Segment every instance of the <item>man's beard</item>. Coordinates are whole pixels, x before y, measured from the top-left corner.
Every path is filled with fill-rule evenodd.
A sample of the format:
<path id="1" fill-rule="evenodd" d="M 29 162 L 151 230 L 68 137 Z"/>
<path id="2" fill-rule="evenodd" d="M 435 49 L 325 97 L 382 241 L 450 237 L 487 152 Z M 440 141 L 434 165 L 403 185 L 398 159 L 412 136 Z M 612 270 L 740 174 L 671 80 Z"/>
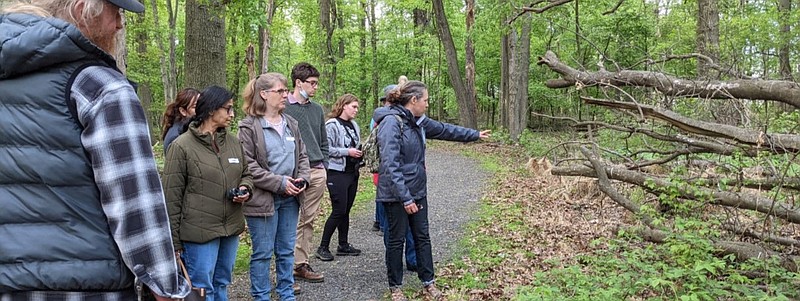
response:
<path id="1" fill-rule="evenodd" d="M 110 35 L 97 32 L 87 34 L 87 37 L 91 42 L 110 55 L 115 56 L 116 52 L 117 34 Z"/>

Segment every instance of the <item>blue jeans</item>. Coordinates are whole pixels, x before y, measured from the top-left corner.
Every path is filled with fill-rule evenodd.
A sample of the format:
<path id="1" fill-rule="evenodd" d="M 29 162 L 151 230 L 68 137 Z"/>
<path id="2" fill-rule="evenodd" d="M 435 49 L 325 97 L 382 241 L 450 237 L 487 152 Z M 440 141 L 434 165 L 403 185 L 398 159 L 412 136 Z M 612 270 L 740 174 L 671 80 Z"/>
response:
<path id="1" fill-rule="evenodd" d="M 186 266 L 191 282 L 194 287 L 205 288 L 207 293 L 206 301 L 228 301 L 227 287 L 231 282 L 232 271 L 235 262 L 239 239 L 238 234 L 226 237 L 220 237 L 205 243 L 201 243 L 183 242 L 184 251 L 181 256 Z"/>
<path id="2" fill-rule="evenodd" d="M 407 266 L 417 266 L 417 255 L 415 249 L 415 243 L 411 232 L 411 228 L 409 226 L 406 232 L 405 245 L 405 260 Z M 378 216 L 381 230 L 383 233 L 384 245 L 385 249 L 388 249 L 388 237 L 386 229 L 388 229 L 388 222 L 386 218 L 385 211 L 383 204 L 379 202 L 376 202 L 376 216 Z"/>
<path id="3" fill-rule="evenodd" d="M 295 301 L 293 288 L 294 280 L 293 272 L 294 264 L 294 250 L 299 212 L 299 204 L 296 197 L 287 197 L 274 195 L 274 215 L 267 217 L 246 217 L 247 224 L 251 235 L 253 251 L 250 262 L 251 294 L 256 301 L 270 300 L 271 287 L 270 278 L 270 263 L 273 254 L 275 255 L 276 273 L 276 291 L 282 301 Z"/>
<path id="4" fill-rule="evenodd" d="M 421 208 L 417 213 L 409 215 L 401 202 L 391 202 L 383 203 L 388 223 L 388 229 L 384 232 L 388 233 L 388 243 L 385 260 L 386 262 L 389 287 L 398 287 L 402 285 L 403 279 L 403 266 L 402 264 L 403 246 L 408 229 L 410 227 L 416 244 L 415 247 L 417 258 L 417 271 L 418 277 L 424 286 L 434 282 L 434 271 L 431 244 L 429 233 L 428 210 L 429 210 L 426 197 L 415 201 Z"/>

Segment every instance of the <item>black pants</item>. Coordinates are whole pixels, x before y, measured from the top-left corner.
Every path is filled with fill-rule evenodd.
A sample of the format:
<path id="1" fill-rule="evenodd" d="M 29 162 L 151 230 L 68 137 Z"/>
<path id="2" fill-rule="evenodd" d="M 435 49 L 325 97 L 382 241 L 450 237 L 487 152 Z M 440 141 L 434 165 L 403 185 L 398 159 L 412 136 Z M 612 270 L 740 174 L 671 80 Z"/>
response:
<path id="1" fill-rule="evenodd" d="M 409 215 L 401 202 L 382 203 L 385 209 L 386 217 L 388 221 L 388 247 L 386 251 L 386 262 L 389 286 L 392 287 L 398 287 L 402 285 L 403 277 L 403 259 L 405 236 L 409 226 L 416 244 L 415 249 L 417 257 L 418 278 L 425 284 L 434 281 L 434 273 L 431 244 L 429 233 L 428 212 L 427 198 L 424 198 L 416 201 L 417 205 L 422 207 L 417 213 Z"/>
<path id="2" fill-rule="evenodd" d="M 332 211 L 325 224 L 320 244 L 323 247 L 328 248 L 334 231 L 338 229 L 338 242 L 340 246 L 348 244 L 349 220 L 349 215 L 354 202 L 358 186 L 358 181 L 359 175 L 358 171 L 350 172 L 342 172 L 331 170 L 327 170 L 327 186 L 332 204 Z"/>

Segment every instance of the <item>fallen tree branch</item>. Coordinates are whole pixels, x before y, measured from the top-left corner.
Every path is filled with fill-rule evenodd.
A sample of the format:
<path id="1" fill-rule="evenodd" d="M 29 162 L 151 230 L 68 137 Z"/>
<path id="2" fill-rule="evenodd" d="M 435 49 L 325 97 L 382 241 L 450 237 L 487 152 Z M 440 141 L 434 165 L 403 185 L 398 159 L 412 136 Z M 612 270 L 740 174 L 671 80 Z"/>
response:
<path id="1" fill-rule="evenodd" d="M 727 255 L 731 254 L 735 255 L 738 260 L 759 259 L 774 257 L 779 259 L 782 266 L 788 270 L 794 272 L 798 271 L 798 262 L 800 262 L 800 257 L 789 255 L 785 255 L 750 243 L 719 240 L 711 240 L 712 245 L 723 255 Z M 667 232 L 652 229 L 642 228 L 637 228 L 632 232 L 637 234 L 646 240 L 657 243 L 665 243 L 668 236 Z"/>
<path id="2" fill-rule="evenodd" d="M 800 212 L 787 204 L 773 200 L 758 194 L 739 192 L 720 191 L 685 183 L 672 183 L 662 178 L 641 172 L 628 170 L 625 166 L 618 166 L 604 167 L 608 178 L 639 186 L 649 191 L 658 191 L 662 188 L 670 188 L 671 193 L 676 193 L 680 198 L 696 200 L 701 199 L 717 205 L 755 211 L 776 217 L 800 225 Z M 556 166 L 551 170 L 551 174 L 561 176 L 573 176 L 596 177 L 599 173 L 592 168 L 583 166 Z"/>
<path id="3" fill-rule="evenodd" d="M 611 184 L 607 175 L 605 166 L 584 146 L 580 146 L 580 151 L 591 163 L 596 171 L 595 176 L 598 180 L 599 189 L 617 203 L 637 216 L 649 227 L 653 226 L 651 218 L 645 215 L 642 215 L 639 205 L 633 202 L 625 196 L 618 192 Z"/>
<path id="4" fill-rule="evenodd" d="M 654 106 L 586 97 L 581 97 L 582 100 L 588 104 L 640 112 L 648 117 L 664 121 L 687 132 L 705 136 L 730 139 L 746 145 L 754 146 L 760 149 L 769 150 L 775 153 L 795 152 L 800 151 L 800 136 L 796 135 L 775 133 L 769 134 L 759 131 L 750 130 L 729 125 L 701 121 L 685 117 L 679 114 L 669 110 L 658 108 Z"/>
<path id="5" fill-rule="evenodd" d="M 723 225 L 722 228 L 737 234 L 757 239 L 765 242 L 769 242 L 776 243 L 780 245 L 796 247 L 800 247 L 800 240 L 798 240 L 786 237 L 774 235 L 769 233 L 765 233 L 753 231 L 746 229 L 739 228 L 728 225 Z"/>
<path id="6" fill-rule="evenodd" d="M 716 99 L 746 99 L 775 101 L 785 103 L 800 108 L 800 84 L 791 81 L 777 80 L 738 80 L 724 81 L 702 80 L 687 80 L 656 72 L 623 70 L 612 72 L 602 70 L 594 72 L 579 71 L 561 62 L 553 51 L 547 51 L 544 56 L 539 57 L 538 65 L 545 65 L 558 74 L 563 78 L 553 81 L 548 79 L 546 86 L 552 88 L 566 88 L 565 81 L 571 82 L 571 86 L 581 87 L 598 85 L 603 86 L 633 86 L 654 88 L 665 95 L 677 97 L 692 97 Z"/>
<path id="7" fill-rule="evenodd" d="M 651 65 L 665 62 L 670 61 L 676 59 L 688 59 L 693 58 L 705 61 L 706 66 L 723 73 L 725 73 L 735 78 L 750 80 L 754 78 L 734 72 L 729 68 L 724 68 L 718 65 L 709 57 L 705 55 L 698 53 L 688 53 L 690 54 L 678 55 L 668 55 L 663 58 L 659 60 L 646 59 L 644 62 L 647 65 Z"/>
<path id="8" fill-rule="evenodd" d="M 564 120 L 573 122 L 575 127 L 585 127 L 592 126 L 596 129 L 605 128 L 621 132 L 624 132 L 633 134 L 637 133 L 646 135 L 659 140 L 680 143 L 699 148 L 704 149 L 708 152 L 719 154 L 730 155 L 739 152 L 751 157 L 757 155 L 757 151 L 749 146 L 737 146 L 709 141 L 701 138 L 676 136 L 665 135 L 649 129 L 620 126 L 598 121 L 579 121 L 574 118 L 553 116 L 532 112 L 531 115 L 558 120 Z"/>

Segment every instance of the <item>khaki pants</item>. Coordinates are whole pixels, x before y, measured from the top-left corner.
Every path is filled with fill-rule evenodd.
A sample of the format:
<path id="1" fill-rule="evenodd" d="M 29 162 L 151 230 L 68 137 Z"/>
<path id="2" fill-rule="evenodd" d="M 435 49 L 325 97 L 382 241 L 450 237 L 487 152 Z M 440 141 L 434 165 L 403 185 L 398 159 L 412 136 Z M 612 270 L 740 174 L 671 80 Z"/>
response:
<path id="1" fill-rule="evenodd" d="M 311 248 L 311 242 L 313 234 L 313 224 L 316 218 L 319 214 L 320 204 L 321 199 L 326 188 L 327 174 L 325 169 L 319 168 L 311 168 L 311 177 L 308 187 L 303 193 L 299 195 L 300 211 L 300 215 L 298 221 L 296 242 L 294 256 L 295 254 L 295 266 L 302 264 L 308 263 L 309 254 L 314 252 Z"/>

